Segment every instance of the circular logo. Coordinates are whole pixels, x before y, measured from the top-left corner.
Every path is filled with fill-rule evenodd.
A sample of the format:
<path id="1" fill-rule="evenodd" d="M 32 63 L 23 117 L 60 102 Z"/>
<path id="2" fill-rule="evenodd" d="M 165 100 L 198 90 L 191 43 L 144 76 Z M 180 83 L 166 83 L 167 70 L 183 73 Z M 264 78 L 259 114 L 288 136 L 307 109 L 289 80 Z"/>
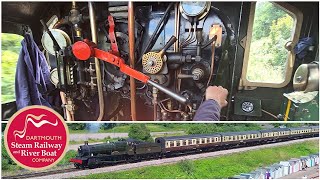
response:
<path id="1" fill-rule="evenodd" d="M 42 106 L 30 106 L 20 110 L 13 115 L 7 124 L 4 135 L 5 146 L 11 158 L 19 165 L 27 169 L 34 170 L 38 170 L 50 168 L 59 162 L 64 156 L 66 152 L 66 148 L 68 145 L 68 129 L 63 118 L 52 109 Z"/>
<path id="2" fill-rule="evenodd" d="M 245 101 L 246 102 L 243 102 L 241 106 L 242 106 L 242 110 L 245 112 L 249 113 L 253 111 L 254 110 L 254 106 L 253 103 Z"/>

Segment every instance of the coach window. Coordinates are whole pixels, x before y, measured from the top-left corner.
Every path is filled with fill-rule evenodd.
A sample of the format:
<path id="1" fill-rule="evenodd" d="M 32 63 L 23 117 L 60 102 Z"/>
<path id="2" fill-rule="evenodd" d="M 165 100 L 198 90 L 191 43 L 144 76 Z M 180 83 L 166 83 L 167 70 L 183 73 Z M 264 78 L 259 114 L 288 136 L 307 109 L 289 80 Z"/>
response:
<path id="1" fill-rule="evenodd" d="M 251 3 L 250 15 L 248 25 L 247 36 L 242 39 L 242 45 L 245 50 L 243 67 L 240 84 L 239 83 L 240 89 L 251 89 L 254 87 L 265 87 L 280 88 L 286 86 L 290 81 L 294 64 L 295 55 L 292 48 L 298 42 L 302 25 L 303 15 L 298 9 L 286 3 L 261 1 L 256 3 L 255 2 Z"/>
<path id="2" fill-rule="evenodd" d="M 166 147 L 170 147 L 170 141 L 167 141 L 166 143 Z"/>
<path id="3" fill-rule="evenodd" d="M 175 143 L 173 142 L 175 141 L 170 141 L 170 147 L 173 147 Z"/>
<path id="4" fill-rule="evenodd" d="M 192 139 L 192 143 L 193 145 L 196 144 L 197 140 L 196 139 Z"/>

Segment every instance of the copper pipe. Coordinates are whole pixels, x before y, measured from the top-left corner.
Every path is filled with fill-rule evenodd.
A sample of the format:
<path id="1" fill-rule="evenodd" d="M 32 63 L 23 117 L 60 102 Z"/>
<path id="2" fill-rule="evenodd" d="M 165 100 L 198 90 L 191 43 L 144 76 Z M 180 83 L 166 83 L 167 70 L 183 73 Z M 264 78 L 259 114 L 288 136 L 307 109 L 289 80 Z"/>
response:
<path id="1" fill-rule="evenodd" d="M 74 117 L 73 117 L 68 109 L 64 107 L 65 115 L 66 120 L 69 121 L 74 121 Z M 67 105 L 67 103 L 66 94 L 64 92 L 60 91 L 60 95 L 61 99 L 63 105 Z"/>
<path id="2" fill-rule="evenodd" d="M 101 75 L 100 64 L 99 59 L 95 58 L 95 68 L 97 80 L 97 85 L 99 101 L 99 116 L 97 119 L 97 121 L 101 121 L 103 117 L 104 113 L 104 99 L 102 85 L 102 80 Z M 92 42 L 96 43 L 97 45 L 97 31 L 96 26 L 97 28 L 96 21 L 96 17 L 92 2 L 88 2 L 89 13 L 90 21 L 90 25 L 92 38 Z"/>
<path id="3" fill-rule="evenodd" d="M 128 3 L 128 24 L 129 42 L 129 55 L 130 67 L 134 69 L 135 61 L 135 19 L 133 3 L 134 2 L 130 1 Z M 136 113 L 136 88 L 135 79 L 132 77 L 130 77 L 130 87 L 131 105 L 131 116 L 133 121 L 135 121 L 137 120 Z"/>
<path id="4" fill-rule="evenodd" d="M 208 87 L 211 81 L 213 75 L 214 69 L 214 65 L 215 51 L 216 41 L 217 40 L 213 41 L 212 46 L 212 56 L 211 60 L 210 73 L 209 78 L 207 82 L 207 87 Z"/>
<path id="5" fill-rule="evenodd" d="M 174 11 L 175 11 L 175 27 L 174 32 L 175 36 L 177 39 L 177 40 L 174 45 L 174 52 L 180 52 L 180 40 L 179 42 L 180 36 L 180 18 L 179 3 L 176 3 Z M 181 83 L 181 79 L 177 79 L 176 88 L 178 92 L 180 91 Z M 177 75 L 181 73 L 181 67 L 176 71 L 175 75 L 177 78 Z"/>
<path id="6" fill-rule="evenodd" d="M 157 121 L 158 117 L 157 119 L 158 105 L 158 89 L 154 87 L 153 88 L 153 92 L 152 90 L 153 94 L 153 98 L 154 110 L 154 121 Z"/>

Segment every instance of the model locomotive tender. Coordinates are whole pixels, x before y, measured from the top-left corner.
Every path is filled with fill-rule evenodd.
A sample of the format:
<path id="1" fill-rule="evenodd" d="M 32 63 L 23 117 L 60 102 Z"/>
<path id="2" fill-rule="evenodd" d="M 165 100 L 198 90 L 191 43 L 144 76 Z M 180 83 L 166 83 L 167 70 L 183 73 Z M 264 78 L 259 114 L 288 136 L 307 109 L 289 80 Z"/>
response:
<path id="1" fill-rule="evenodd" d="M 70 162 L 74 163 L 76 168 L 94 168 L 102 165 L 120 162 L 134 162 L 147 159 L 154 159 L 190 153 L 205 151 L 214 151 L 238 147 L 256 145 L 290 140 L 311 137 L 319 137 L 319 126 L 310 126 L 312 127 L 288 128 L 275 128 L 271 129 L 254 131 L 234 132 L 194 135 L 177 136 L 169 137 L 160 137 L 155 139 L 155 142 L 146 142 L 130 139 L 121 139 L 115 142 L 110 142 L 98 144 L 90 145 L 87 142 L 78 148 L 78 155 L 74 158 L 70 159 Z"/>

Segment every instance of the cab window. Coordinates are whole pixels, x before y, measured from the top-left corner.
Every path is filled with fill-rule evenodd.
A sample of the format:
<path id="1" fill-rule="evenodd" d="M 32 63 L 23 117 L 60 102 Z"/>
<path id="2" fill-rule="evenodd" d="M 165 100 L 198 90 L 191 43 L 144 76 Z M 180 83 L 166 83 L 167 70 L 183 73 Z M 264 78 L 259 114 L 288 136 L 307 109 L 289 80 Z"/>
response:
<path id="1" fill-rule="evenodd" d="M 24 38 L 20 35 L 7 33 L 1 33 L 1 83 L 1 104 L 10 102 L 15 101 L 15 76 L 17 63 L 19 55 L 21 48 L 21 42 Z"/>
<path id="2" fill-rule="evenodd" d="M 256 3 L 252 3 L 250 13 L 248 29 L 246 38 L 244 62 L 242 74 L 242 84 L 239 86 L 248 87 L 273 87 L 278 88 L 283 87 L 288 84 L 291 78 L 295 54 L 290 50 L 298 40 L 301 28 L 302 20 L 302 14 L 293 7 L 285 3 L 261 2 Z"/>

